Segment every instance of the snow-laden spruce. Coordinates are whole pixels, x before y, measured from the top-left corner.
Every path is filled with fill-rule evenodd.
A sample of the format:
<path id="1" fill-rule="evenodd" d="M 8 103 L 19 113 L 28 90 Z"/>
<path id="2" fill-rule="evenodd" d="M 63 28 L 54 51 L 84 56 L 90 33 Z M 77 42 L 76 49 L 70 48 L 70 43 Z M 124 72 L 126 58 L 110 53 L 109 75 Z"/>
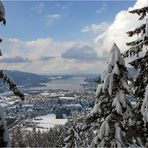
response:
<path id="1" fill-rule="evenodd" d="M 126 136 L 126 131 L 128 131 L 129 120 L 130 122 L 131 120 L 131 109 L 132 111 L 131 105 L 127 98 L 128 94 L 130 93 L 129 91 L 129 87 L 127 82 L 128 74 L 125 66 L 125 62 L 123 58 L 119 49 L 115 43 L 112 47 L 110 57 L 107 63 L 107 65 L 103 73 L 101 78 L 102 84 L 98 84 L 98 86 L 96 92 L 96 99 L 94 107 L 92 111 L 91 112 L 90 116 L 95 118 L 98 117 L 98 119 L 97 120 L 101 122 L 100 128 L 97 133 L 92 142 L 91 147 L 125 147 L 129 146 L 127 137 Z"/>
<path id="2" fill-rule="evenodd" d="M 145 20 L 145 23 L 143 24 L 144 21 L 141 22 L 141 26 L 139 28 L 139 25 L 136 29 L 127 32 L 128 36 L 131 37 L 135 36 L 134 40 L 137 36 L 137 39 L 131 42 L 125 44 L 130 47 L 129 48 L 125 53 L 124 55 L 125 57 L 134 56 L 136 55 L 137 56 L 136 60 L 133 61 L 128 64 L 130 64 L 138 71 L 138 75 L 137 76 L 133 82 L 133 97 L 135 98 L 136 102 L 134 106 L 133 117 L 133 126 L 131 126 L 131 131 L 136 131 L 134 132 L 130 132 L 133 133 L 131 136 L 134 140 L 138 146 L 145 147 L 147 147 L 148 145 L 148 122 L 147 99 L 147 95 L 148 75 L 148 52 L 147 48 L 148 44 L 148 14 L 148 6 L 145 6 L 145 7 L 137 9 L 130 11 L 130 13 L 136 14 L 139 16 L 139 20 Z"/>
<path id="3" fill-rule="evenodd" d="M 76 117 L 73 117 L 73 120 L 69 120 L 66 124 L 67 131 L 64 139 L 64 144 L 65 146 L 63 147 L 68 148 L 72 148 L 87 147 L 88 145 L 89 142 L 90 144 L 90 139 L 92 139 L 92 137 L 93 133 L 91 129 L 90 129 L 87 131 L 83 130 L 85 129 L 84 126 L 84 120 L 85 118 L 81 116 L 80 118 Z"/>

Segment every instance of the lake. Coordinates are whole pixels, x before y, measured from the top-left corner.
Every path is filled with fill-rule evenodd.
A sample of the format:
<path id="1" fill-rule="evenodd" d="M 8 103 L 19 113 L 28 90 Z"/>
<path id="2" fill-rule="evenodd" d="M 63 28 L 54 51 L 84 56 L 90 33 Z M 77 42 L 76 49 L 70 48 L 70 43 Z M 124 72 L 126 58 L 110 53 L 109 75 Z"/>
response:
<path id="1" fill-rule="evenodd" d="M 70 90 L 77 90 L 82 88 L 81 84 L 85 84 L 86 82 L 84 81 L 85 77 L 71 77 L 73 78 L 64 79 L 60 79 L 52 80 L 51 82 L 43 83 L 43 84 L 47 86 L 39 87 L 34 87 L 30 89 L 32 90 L 50 89 L 55 90 L 59 89 Z"/>
<path id="2" fill-rule="evenodd" d="M 86 82 L 84 81 L 86 77 L 69 77 L 71 78 L 63 79 L 53 79 L 53 80 L 46 83 L 42 83 L 43 85 L 47 85 L 45 86 L 40 86 L 28 87 L 30 88 L 26 87 L 22 88 L 22 89 L 24 92 L 30 90 L 31 92 L 35 92 L 37 93 L 41 91 L 45 92 L 49 90 L 56 90 L 61 89 L 71 91 L 82 89 L 84 87 L 80 84 L 85 84 Z M 1 93 L 0 96 L 1 98 L 6 97 L 14 94 L 12 93 L 14 92 L 8 91 Z M 29 92 L 25 93 L 28 94 L 28 93 Z M 45 95 L 47 94 L 42 94 Z"/>

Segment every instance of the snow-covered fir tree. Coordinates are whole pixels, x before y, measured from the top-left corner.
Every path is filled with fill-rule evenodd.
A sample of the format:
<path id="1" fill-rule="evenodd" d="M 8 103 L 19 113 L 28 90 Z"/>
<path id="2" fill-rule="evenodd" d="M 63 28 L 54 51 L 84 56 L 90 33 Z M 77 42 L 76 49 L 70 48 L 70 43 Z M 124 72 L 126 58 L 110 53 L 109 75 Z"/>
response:
<path id="1" fill-rule="evenodd" d="M 90 144 L 95 134 L 94 133 L 93 126 L 91 127 L 92 126 L 87 126 L 86 121 L 85 122 L 86 117 L 85 115 L 77 114 L 77 116 L 73 116 L 73 118 L 68 121 L 65 125 L 66 132 L 64 136 L 64 142 L 65 148 L 73 148 L 84 147 L 88 147 Z"/>
<path id="2" fill-rule="evenodd" d="M 80 138 L 81 139 L 78 133 L 77 127 L 76 129 L 75 126 L 71 126 L 69 130 L 67 132 L 67 138 L 64 139 L 66 140 L 64 140 L 66 144 L 65 148 L 75 148 L 80 146 L 79 143 Z"/>
<path id="3" fill-rule="evenodd" d="M 9 147 L 10 145 L 8 133 L 8 131 L 5 121 L 4 112 L 2 107 L 0 107 L 0 147 Z M 24 96 L 23 92 L 22 92 L 18 89 L 16 85 L 10 77 L 2 70 L 0 70 L 0 79 L 1 77 L 4 81 L 5 84 L 5 81 L 8 85 L 10 89 L 11 90 L 13 91 L 15 95 L 19 96 L 22 100 L 24 100 Z M 2 22 L 5 26 L 6 22 L 5 15 L 5 10 L 2 2 L 0 0 L 0 22 Z M 2 56 L 2 54 L 0 51 L 0 56 Z M 0 39 L 0 42 L 2 42 L 2 39 Z"/>
<path id="4" fill-rule="evenodd" d="M 129 63 L 134 67 L 134 68 L 138 70 L 139 74 L 134 82 L 134 87 L 135 89 L 134 96 L 136 100 L 136 104 L 134 107 L 134 118 L 133 127 L 134 131 L 136 131 L 133 137 L 138 145 L 139 146 L 143 146 L 147 145 L 148 141 L 148 122 L 146 118 L 147 118 L 148 112 L 146 102 L 147 102 L 145 90 L 147 92 L 146 86 L 148 85 L 148 52 L 147 48 L 148 44 L 148 18 L 146 18 L 147 16 L 148 10 L 148 6 L 141 8 L 130 11 L 130 13 L 139 15 L 140 16 L 139 20 L 142 20 L 146 22 L 137 28 L 131 31 L 127 32 L 128 36 L 131 37 L 137 35 L 137 40 L 127 43 L 127 46 L 131 47 L 125 52 L 124 56 L 126 57 L 133 56 L 137 55 L 137 59 Z"/>
<path id="5" fill-rule="evenodd" d="M 131 120 L 131 115 L 132 117 L 131 110 L 132 110 L 130 102 L 128 101 L 129 87 L 127 82 L 128 74 L 123 57 L 122 57 L 119 49 L 115 43 L 112 47 L 111 52 L 110 58 L 108 61 L 107 66 L 102 75 L 102 84 L 99 84 L 97 88 L 96 95 L 96 99 L 94 107 L 90 114 L 88 118 L 89 123 L 94 122 L 94 120 L 96 120 L 101 123 L 100 124 L 100 129 L 98 129 L 96 135 L 93 139 L 92 144 L 91 142 L 91 147 L 125 147 L 129 146 L 129 140 L 126 135 L 126 133 L 128 130 L 128 126 Z"/>
<path id="6" fill-rule="evenodd" d="M 80 128 L 78 120 L 76 116 L 73 116 L 73 119 L 68 121 L 67 126 L 67 130 L 64 141 L 65 145 L 65 148 L 76 148 L 82 146 L 82 141 L 81 132 L 81 128 Z"/>

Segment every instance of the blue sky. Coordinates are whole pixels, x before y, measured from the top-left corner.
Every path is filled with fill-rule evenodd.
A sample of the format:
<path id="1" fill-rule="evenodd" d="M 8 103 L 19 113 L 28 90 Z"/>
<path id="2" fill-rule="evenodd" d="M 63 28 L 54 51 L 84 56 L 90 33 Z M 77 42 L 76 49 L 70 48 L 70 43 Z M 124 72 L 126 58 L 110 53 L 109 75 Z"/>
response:
<path id="1" fill-rule="evenodd" d="M 102 22 L 108 22 L 106 23 L 112 22 L 116 14 L 121 10 L 127 9 L 129 6 L 133 5 L 134 1 L 78 1 L 5 1 L 4 3 L 6 10 L 7 25 L 4 30 L 5 37 L 13 37 L 18 38 L 24 40 L 30 40 L 38 38 L 50 36 L 56 40 L 85 40 L 89 39 L 89 34 L 83 33 L 79 31 L 85 26 L 93 23 L 98 24 Z M 54 18 L 46 18 L 49 15 Z M 52 19 L 51 23 L 50 19 Z"/>
<path id="2" fill-rule="evenodd" d="M 5 7 L 7 23 L 5 27 L 1 26 L 0 33 L 4 40 L 2 46 L 4 55 L 0 65 L 2 68 L 9 69 L 13 69 L 39 73 L 101 73 L 104 68 L 104 64 L 109 54 L 110 47 L 113 42 L 119 43 L 119 47 L 124 48 L 122 45 L 128 39 L 121 33 L 125 34 L 125 31 L 132 27 L 136 26 L 135 22 L 137 18 L 128 14 L 129 7 L 133 8 L 138 7 L 145 6 L 148 0 L 121 0 L 111 1 L 104 0 L 100 1 L 4 1 L 3 3 Z M 123 37 L 123 42 L 120 41 Z"/>

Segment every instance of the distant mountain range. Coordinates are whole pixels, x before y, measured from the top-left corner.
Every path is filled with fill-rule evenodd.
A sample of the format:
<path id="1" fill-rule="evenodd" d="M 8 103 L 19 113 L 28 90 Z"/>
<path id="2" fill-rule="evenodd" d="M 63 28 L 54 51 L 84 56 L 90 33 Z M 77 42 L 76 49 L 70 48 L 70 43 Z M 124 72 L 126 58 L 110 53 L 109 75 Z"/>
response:
<path id="1" fill-rule="evenodd" d="M 40 85 L 40 83 L 45 83 L 50 81 L 49 76 L 46 76 L 32 73 L 19 71 L 13 70 L 15 71 L 9 70 L 4 70 L 15 82 L 16 84 L 20 85 L 29 86 L 33 86 Z M 0 80 L 1 84 L 2 82 L 2 80 Z"/>
<path id="2" fill-rule="evenodd" d="M 33 86 L 39 86 L 44 85 L 40 83 L 45 83 L 59 79 L 64 79 L 64 80 L 68 79 L 72 79 L 74 77 L 82 77 L 89 78 L 91 79 L 96 78 L 97 75 L 85 74 L 76 75 L 74 74 L 75 75 L 70 74 L 72 75 L 64 74 L 66 75 L 62 74 L 57 74 L 53 75 L 55 74 L 49 75 L 42 75 L 28 72 L 24 72 L 15 70 L 4 70 L 15 82 L 18 85 L 22 85 L 26 87 Z M 3 81 L 0 78 L 0 83 L 1 85 Z"/>
<path id="3" fill-rule="evenodd" d="M 4 70 L 15 82 L 16 84 L 26 86 L 40 86 L 42 82 L 43 83 L 44 83 L 52 81 L 56 79 L 68 79 L 74 77 L 75 75 L 47 75 L 34 74 L 34 73 L 25 72 L 14 70 L 15 71 L 9 70 Z M 100 77 L 99 73 L 98 75 L 93 75 L 87 74 L 89 75 L 85 74 L 87 75 L 76 75 L 78 76 L 82 76 L 87 78 L 87 81 L 92 81 L 93 84 L 94 82 L 98 76 L 99 77 Z M 128 68 L 128 71 L 132 77 L 136 77 L 138 74 L 139 73 L 132 68 Z M 2 80 L 0 78 L 0 84 L 2 84 Z"/>

